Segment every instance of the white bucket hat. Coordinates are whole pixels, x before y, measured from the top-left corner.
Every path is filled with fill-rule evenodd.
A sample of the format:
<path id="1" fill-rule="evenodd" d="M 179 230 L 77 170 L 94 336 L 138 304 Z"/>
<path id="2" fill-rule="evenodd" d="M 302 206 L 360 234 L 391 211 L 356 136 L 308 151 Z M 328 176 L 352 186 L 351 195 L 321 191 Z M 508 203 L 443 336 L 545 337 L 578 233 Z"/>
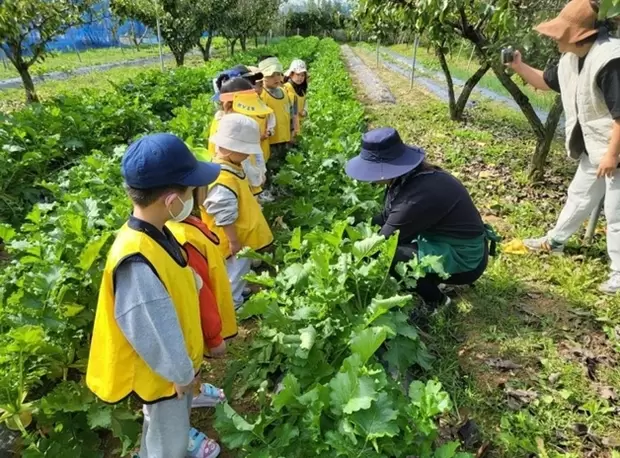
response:
<path id="1" fill-rule="evenodd" d="M 260 130 L 257 122 L 251 118 L 237 113 L 232 113 L 223 116 L 220 121 L 216 133 L 208 139 L 209 141 L 218 147 L 222 147 L 235 152 L 250 155 L 258 155 L 262 154 L 260 142 Z"/>
<path id="2" fill-rule="evenodd" d="M 291 63 L 291 64 L 288 70 L 286 71 L 285 76 L 289 77 L 291 73 L 307 73 L 307 68 L 306 64 L 303 60 L 297 59 Z"/>
<path id="3" fill-rule="evenodd" d="M 262 73 L 264 77 L 269 77 L 276 73 L 283 73 L 283 68 L 280 62 L 277 57 L 272 57 L 264 60 L 260 62 L 258 68 L 260 73 Z"/>

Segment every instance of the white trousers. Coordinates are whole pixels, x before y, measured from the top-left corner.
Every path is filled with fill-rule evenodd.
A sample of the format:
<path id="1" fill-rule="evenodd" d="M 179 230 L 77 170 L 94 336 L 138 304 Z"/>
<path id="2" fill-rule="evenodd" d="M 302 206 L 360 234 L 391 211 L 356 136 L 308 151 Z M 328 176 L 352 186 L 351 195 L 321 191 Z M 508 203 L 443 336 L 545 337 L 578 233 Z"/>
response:
<path id="1" fill-rule="evenodd" d="M 578 231 L 596 206 L 600 203 L 601 199 L 605 196 L 604 209 L 607 224 L 607 240 L 608 254 L 611 260 L 611 270 L 620 273 L 620 170 L 617 170 L 611 178 L 597 178 L 596 174 L 598 167 L 591 164 L 587 155 L 582 155 L 577 171 L 569 188 L 567 201 L 559 216 L 556 226 L 547 235 L 555 241 L 564 244 L 572 235 Z"/>
<path id="2" fill-rule="evenodd" d="M 252 263 L 251 259 L 244 258 L 238 259 L 234 256 L 231 256 L 226 262 L 228 276 L 231 286 L 235 309 L 238 309 L 244 303 L 243 292 L 247 282 L 242 278 L 251 271 Z"/>

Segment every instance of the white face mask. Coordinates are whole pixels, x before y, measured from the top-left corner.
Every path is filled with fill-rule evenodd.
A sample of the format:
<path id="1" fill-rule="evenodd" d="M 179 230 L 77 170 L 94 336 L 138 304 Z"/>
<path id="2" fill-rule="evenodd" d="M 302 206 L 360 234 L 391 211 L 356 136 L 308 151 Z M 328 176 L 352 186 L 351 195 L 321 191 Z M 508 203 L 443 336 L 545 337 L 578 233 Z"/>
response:
<path id="1" fill-rule="evenodd" d="M 194 199 L 192 195 L 187 201 L 183 202 L 179 196 L 175 196 L 183 203 L 183 208 L 179 214 L 175 216 L 169 208 L 169 213 L 171 217 L 172 221 L 181 222 L 188 218 L 191 214 L 194 207 Z"/>

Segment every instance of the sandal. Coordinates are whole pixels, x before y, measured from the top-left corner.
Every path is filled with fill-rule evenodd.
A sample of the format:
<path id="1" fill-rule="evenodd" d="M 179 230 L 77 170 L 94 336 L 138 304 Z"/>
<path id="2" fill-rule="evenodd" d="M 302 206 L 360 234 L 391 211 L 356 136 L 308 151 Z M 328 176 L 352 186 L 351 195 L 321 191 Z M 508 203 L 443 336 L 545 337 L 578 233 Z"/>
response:
<path id="1" fill-rule="evenodd" d="M 196 458 L 215 458 L 219 456 L 221 450 L 219 444 L 194 428 L 190 428 L 189 433 L 189 440 L 187 452 L 187 457 Z"/>
<path id="2" fill-rule="evenodd" d="M 192 408 L 209 407 L 213 407 L 226 401 L 226 396 L 223 390 L 212 385 L 208 383 L 204 383 L 200 385 L 200 394 L 194 397 L 192 403 Z"/>

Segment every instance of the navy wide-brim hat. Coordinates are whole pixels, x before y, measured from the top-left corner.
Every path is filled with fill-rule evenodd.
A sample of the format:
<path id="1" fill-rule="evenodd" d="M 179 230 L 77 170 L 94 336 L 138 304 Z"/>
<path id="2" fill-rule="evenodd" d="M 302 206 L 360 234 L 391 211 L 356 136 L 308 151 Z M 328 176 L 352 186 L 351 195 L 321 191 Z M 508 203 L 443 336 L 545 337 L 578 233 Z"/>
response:
<path id="1" fill-rule="evenodd" d="M 423 149 L 413 146 L 409 146 L 403 143 L 397 131 L 392 128 L 379 128 L 367 132 L 363 137 L 361 151 L 359 155 L 347 162 L 345 172 L 353 179 L 366 182 L 374 182 L 393 179 L 404 175 L 419 166 L 425 158 L 425 153 Z"/>
<path id="2" fill-rule="evenodd" d="M 218 178 L 221 168 L 219 164 L 198 161 L 187 145 L 177 136 L 166 133 L 158 133 L 145 136 L 130 145 L 124 155 L 122 160 L 121 169 L 122 175 L 127 185 L 133 188 L 145 190 L 177 185 L 191 187 L 199 187 L 208 185 Z"/>

